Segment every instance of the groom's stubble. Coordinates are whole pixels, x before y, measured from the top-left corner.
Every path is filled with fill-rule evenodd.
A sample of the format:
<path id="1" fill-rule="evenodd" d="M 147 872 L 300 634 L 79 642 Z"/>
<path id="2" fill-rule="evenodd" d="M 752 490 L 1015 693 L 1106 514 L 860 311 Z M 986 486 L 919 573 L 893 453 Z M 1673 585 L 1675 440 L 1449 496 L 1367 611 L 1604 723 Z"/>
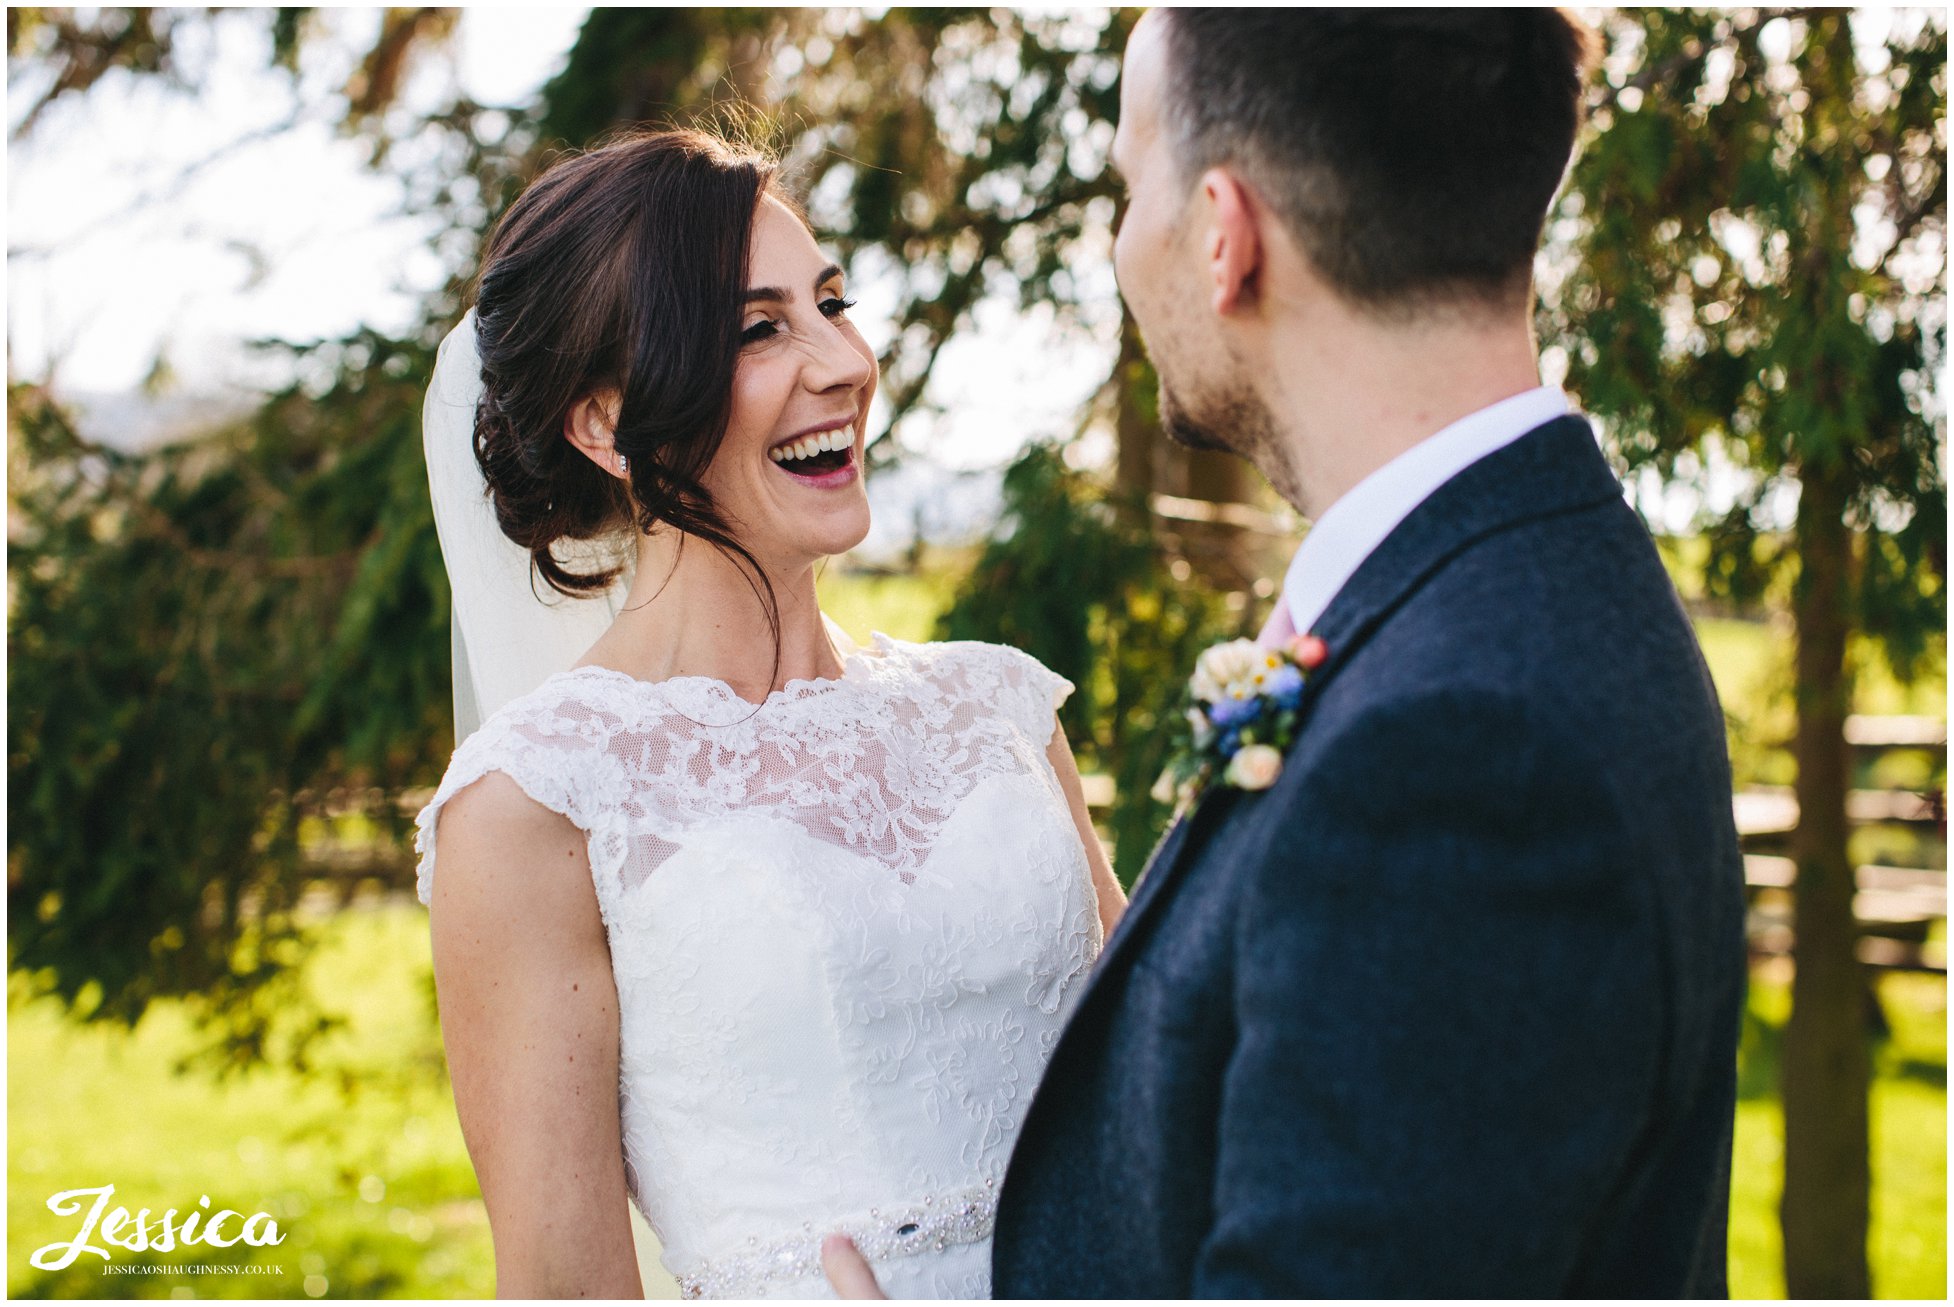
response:
<path id="1" fill-rule="evenodd" d="M 1157 378 L 1157 408 L 1162 431 L 1175 443 L 1189 449 L 1227 453 L 1246 460 L 1279 486 L 1286 480 L 1279 469 L 1280 447 L 1273 412 L 1250 380 L 1244 363 L 1227 351 L 1214 351 L 1218 355 L 1208 365 L 1180 359 L 1164 339 L 1158 342 L 1144 331 L 1141 335 Z M 1180 334 L 1171 327 L 1162 333 L 1164 338 Z"/>
<path id="2" fill-rule="evenodd" d="M 1268 406 L 1252 388 L 1236 379 L 1221 380 L 1192 389 L 1183 400 L 1181 392 L 1171 386 L 1155 359 L 1158 382 L 1158 407 L 1163 430 L 1174 442 L 1191 449 L 1229 453 L 1259 464 L 1259 455 L 1273 447 L 1274 425 Z"/>

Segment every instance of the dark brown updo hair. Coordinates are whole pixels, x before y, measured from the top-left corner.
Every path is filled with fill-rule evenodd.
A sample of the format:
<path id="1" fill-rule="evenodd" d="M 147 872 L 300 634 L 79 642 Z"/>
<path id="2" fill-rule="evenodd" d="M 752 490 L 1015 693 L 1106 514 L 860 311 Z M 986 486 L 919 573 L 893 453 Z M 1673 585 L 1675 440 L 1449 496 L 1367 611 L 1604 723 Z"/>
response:
<path id="1" fill-rule="evenodd" d="M 769 193 L 801 212 L 778 188 L 778 162 L 765 152 L 703 131 L 634 129 L 547 166 L 506 211 L 486 245 L 474 309 L 484 391 L 475 415 L 474 446 L 503 534 L 530 552 L 536 573 L 563 595 L 584 595 L 610 586 L 622 563 L 588 572 L 570 570 L 551 551 L 559 540 L 590 540 L 665 524 L 743 559 L 772 616 L 771 585 L 699 480 L 724 439 L 730 415 L 750 238 L 759 201 Z M 576 401 L 607 385 L 622 395 L 613 445 L 628 462 L 629 485 L 598 467 L 564 437 L 564 417 Z"/>

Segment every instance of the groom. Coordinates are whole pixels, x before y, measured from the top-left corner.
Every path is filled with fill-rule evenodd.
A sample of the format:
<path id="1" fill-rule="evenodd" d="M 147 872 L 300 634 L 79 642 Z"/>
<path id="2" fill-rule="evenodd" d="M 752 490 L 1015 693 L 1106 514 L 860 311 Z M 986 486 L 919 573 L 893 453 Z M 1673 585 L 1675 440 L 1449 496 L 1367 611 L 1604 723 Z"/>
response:
<path id="1" fill-rule="evenodd" d="M 1129 41 L 1114 158 L 1131 192 L 1115 252 L 1120 284 L 1158 370 L 1163 426 L 1179 442 L 1247 457 L 1314 526 L 1287 572 L 1267 640 L 1311 632 L 1328 650 L 1307 684 L 1298 739 L 1269 791 L 1212 790 L 1159 848 L 1052 1059 L 1021 1135 L 998 1203 L 993 1286 L 999 1297 L 1722 1296 L 1736 1050 L 1744 981 L 1743 893 L 1721 712 L 1697 646 L 1655 552 L 1584 423 L 1538 375 L 1529 317 L 1532 255 L 1576 133 L 1586 36 L 1555 11 L 1153 10 Z"/>
<path id="2" fill-rule="evenodd" d="M 1743 895 L 1722 716 L 1697 645 L 1653 547 L 1583 420 L 1538 375 L 1530 324 L 1532 255 L 1575 139 L 1587 38 L 1556 11 L 1151 11 L 1127 46 L 1114 159 L 1131 192 L 1115 252 L 1120 285 L 1157 366 L 1163 426 L 1179 442 L 1247 457 L 1314 526 L 1285 576 L 1265 642 L 1307 632 L 1328 652 L 1307 680 L 1297 738 L 1272 789 L 1212 789 L 1159 847 L 1052 1058 L 1016 1145 L 996 1214 L 993 1288 L 999 1297 L 1721 1297 L 1737 1042 L 1744 981 Z"/>

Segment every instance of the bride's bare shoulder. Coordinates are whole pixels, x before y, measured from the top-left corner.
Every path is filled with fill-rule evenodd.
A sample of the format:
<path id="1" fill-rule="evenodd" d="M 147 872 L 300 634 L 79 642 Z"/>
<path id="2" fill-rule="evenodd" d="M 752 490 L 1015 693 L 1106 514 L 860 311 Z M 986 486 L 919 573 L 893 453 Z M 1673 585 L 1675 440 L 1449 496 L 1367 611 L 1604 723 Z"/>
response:
<path id="1" fill-rule="evenodd" d="M 571 819 L 535 799 L 508 773 L 493 769 L 454 793 L 437 817 L 441 875 L 431 877 L 429 901 L 438 935 L 479 939 L 485 930 L 501 936 L 506 926 L 518 923 L 525 932 L 566 930 L 602 942 L 601 915 L 592 880 L 585 834 Z"/>

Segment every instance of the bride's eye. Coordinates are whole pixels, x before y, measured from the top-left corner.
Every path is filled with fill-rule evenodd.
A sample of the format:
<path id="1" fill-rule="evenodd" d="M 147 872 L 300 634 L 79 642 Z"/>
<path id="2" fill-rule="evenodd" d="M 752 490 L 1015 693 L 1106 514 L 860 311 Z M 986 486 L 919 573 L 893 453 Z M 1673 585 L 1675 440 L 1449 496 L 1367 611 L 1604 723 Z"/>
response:
<path id="1" fill-rule="evenodd" d="M 777 334 L 778 328 L 772 320 L 763 318 L 744 328 L 741 333 L 741 345 L 757 344 Z"/>
<path id="2" fill-rule="evenodd" d="M 856 300 L 843 298 L 837 296 L 823 300 L 819 307 L 823 314 L 831 319 L 839 318 L 855 306 Z"/>

